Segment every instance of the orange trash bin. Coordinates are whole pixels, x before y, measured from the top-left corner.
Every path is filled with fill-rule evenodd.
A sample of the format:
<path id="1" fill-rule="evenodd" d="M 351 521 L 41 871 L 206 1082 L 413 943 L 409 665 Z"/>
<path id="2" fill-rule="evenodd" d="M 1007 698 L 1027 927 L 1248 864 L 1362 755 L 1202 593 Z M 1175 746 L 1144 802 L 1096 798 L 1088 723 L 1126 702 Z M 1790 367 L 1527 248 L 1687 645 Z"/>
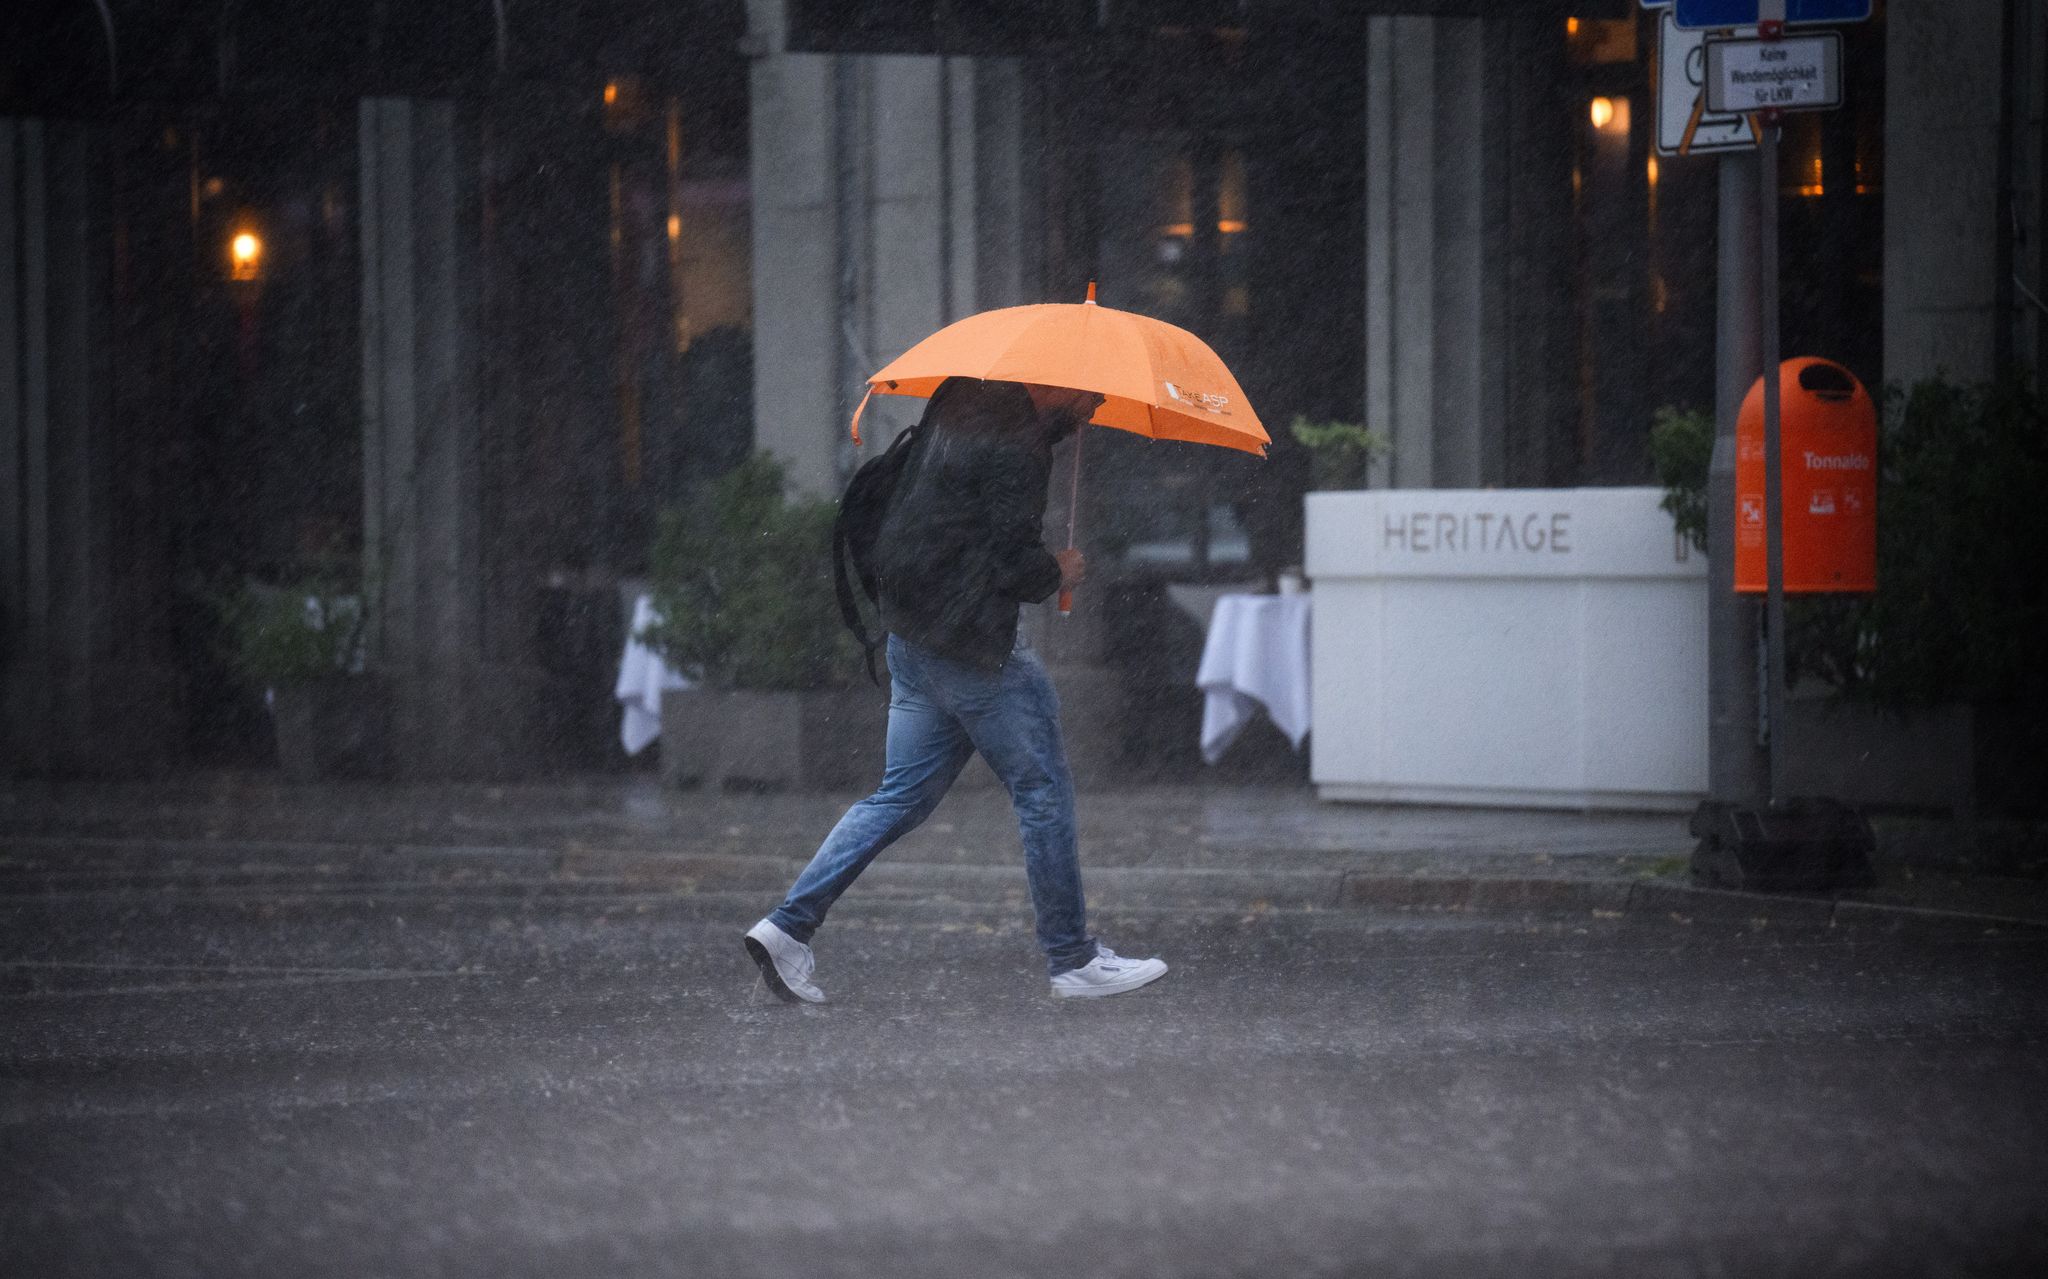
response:
<path id="1" fill-rule="evenodd" d="M 1780 416 L 1784 542 L 1784 590 L 1789 593 L 1856 593 L 1876 590 L 1877 419 L 1874 402 L 1859 381 L 1839 364 L 1812 356 L 1784 361 L 1780 369 Z M 1743 401 L 1737 424 L 1735 587 L 1739 593 L 1764 593 L 1768 586 L 1763 384 L 1760 377 Z"/>

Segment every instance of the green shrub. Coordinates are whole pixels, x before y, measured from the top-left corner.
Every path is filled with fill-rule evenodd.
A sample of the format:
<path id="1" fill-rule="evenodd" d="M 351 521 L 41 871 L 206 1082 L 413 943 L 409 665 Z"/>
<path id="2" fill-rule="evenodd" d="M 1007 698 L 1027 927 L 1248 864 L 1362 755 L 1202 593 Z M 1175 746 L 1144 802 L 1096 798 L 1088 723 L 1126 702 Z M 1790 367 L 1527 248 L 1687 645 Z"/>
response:
<path id="1" fill-rule="evenodd" d="M 1649 444 L 1655 471 L 1666 492 L 1659 506 L 1672 515 L 1678 533 L 1690 538 L 1697 550 L 1707 549 L 1707 488 L 1716 427 L 1710 410 L 1665 406 L 1654 411 Z"/>
<path id="2" fill-rule="evenodd" d="M 1290 433 L 1309 450 L 1314 486 L 1325 491 L 1366 488 L 1371 461 L 1387 451 L 1389 443 L 1383 434 L 1359 423 L 1340 421 L 1315 421 L 1298 414 L 1292 421 Z"/>
<path id="3" fill-rule="evenodd" d="M 840 620 L 830 577 L 830 534 L 836 507 L 831 501 L 786 499 L 784 468 L 766 453 L 757 454 L 699 490 L 697 500 L 663 513 L 651 557 L 652 601 L 659 618 L 640 637 L 675 667 L 718 688 L 794 690 L 843 685 L 857 665 L 857 649 Z"/>
<path id="4" fill-rule="evenodd" d="M 2048 553 L 2048 411 L 2038 390 L 2022 379 L 1967 387 L 1937 377 L 1887 392 L 1879 438 L 1877 592 L 1873 595 L 1801 595 L 1787 599 L 1787 646 L 1790 675 L 1813 674 L 1846 694 L 1900 709 L 1954 700 L 2048 709 L 2048 676 L 2035 654 L 2048 623 L 2048 595 L 2040 584 Z M 1675 526 L 1703 546 L 1707 476 L 1712 444 L 1711 417 L 1701 411 L 1659 410 L 1651 447 Z"/>
<path id="5" fill-rule="evenodd" d="M 1886 421 L 1879 454 L 1878 593 L 1869 602 L 1861 647 L 1874 694 L 1901 706 L 1958 698 L 1980 703 L 2009 701 L 2048 709 L 2048 684 L 2039 655 L 2048 619 L 2048 593 L 2041 584 L 2048 565 L 2048 407 L 2035 387 L 2020 379 L 1969 387 L 1934 378 L 1886 396 Z"/>
<path id="6" fill-rule="evenodd" d="M 214 600 L 225 631 L 225 660 L 246 686 L 262 690 L 360 669 L 365 615 L 357 589 L 332 578 L 313 577 L 275 586 L 251 581 Z"/>

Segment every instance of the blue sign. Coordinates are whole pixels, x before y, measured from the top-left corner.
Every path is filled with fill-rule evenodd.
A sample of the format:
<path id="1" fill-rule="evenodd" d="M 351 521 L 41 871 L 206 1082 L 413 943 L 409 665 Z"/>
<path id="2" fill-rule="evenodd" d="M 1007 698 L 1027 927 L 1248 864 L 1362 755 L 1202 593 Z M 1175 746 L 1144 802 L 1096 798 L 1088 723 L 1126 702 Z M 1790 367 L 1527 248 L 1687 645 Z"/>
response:
<path id="1" fill-rule="evenodd" d="M 1713 29 L 1754 26 L 1758 23 L 1759 0 L 1675 0 L 1675 18 L 1677 26 L 1683 29 Z M 1870 16 L 1872 0 L 1785 0 L 1785 18 L 1788 24 L 1845 23 L 1866 21 Z"/>

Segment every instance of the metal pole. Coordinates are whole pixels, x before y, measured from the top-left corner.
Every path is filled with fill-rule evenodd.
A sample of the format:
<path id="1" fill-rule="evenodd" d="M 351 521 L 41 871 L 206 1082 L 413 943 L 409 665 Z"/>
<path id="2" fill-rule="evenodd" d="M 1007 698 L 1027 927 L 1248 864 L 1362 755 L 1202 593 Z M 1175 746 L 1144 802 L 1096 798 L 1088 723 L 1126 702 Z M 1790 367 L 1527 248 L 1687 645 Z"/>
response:
<path id="1" fill-rule="evenodd" d="M 1995 172 L 1994 241 L 1994 315 L 1996 319 L 1992 335 L 1992 376 L 2003 379 L 2011 371 L 2019 334 L 2019 315 L 2015 312 L 2017 194 L 2015 189 L 2014 154 L 2019 135 L 2015 122 L 2015 42 L 2017 26 L 2014 0 L 2005 0 L 2001 7 L 2001 51 L 1999 81 L 2000 88 Z"/>
<path id="2" fill-rule="evenodd" d="M 1078 523 L 1078 509 L 1084 441 L 1088 430 L 1088 423 L 1084 421 L 1075 431 L 1072 456 L 1069 507 L 1068 549 L 1075 549 Z M 1073 593 L 1072 589 L 1062 589 L 1059 594 L 1058 609 L 1061 616 L 1069 615 L 1072 609 Z"/>
<path id="3" fill-rule="evenodd" d="M 1760 177 L 1759 304 L 1761 322 L 1766 492 L 1768 680 L 1765 726 L 1769 759 L 1769 801 L 1774 805 L 1786 798 L 1783 785 L 1785 662 L 1782 479 L 1779 367 L 1781 363 L 1779 325 L 1777 171 L 1779 125 L 1774 117 L 1764 119 L 1760 132 L 1758 152 Z"/>
<path id="4" fill-rule="evenodd" d="M 1068 549 L 1074 549 L 1076 545 L 1083 451 L 1083 446 L 1089 423 L 1085 418 L 1075 429 L 1071 473 L 1069 506 Z M 1061 589 L 1058 600 L 1058 610 L 1061 616 L 1070 615 L 1074 594 L 1071 589 Z M 1091 306 L 1098 305 L 1096 299 L 1096 280 L 1090 279 L 1084 305 Z"/>
<path id="5" fill-rule="evenodd" d="M 1779 113 L 1775 110 L 1758 113 L 1759 225 L 1759 311 L 1761 323 L 1766 499 L 1767 592 L 1766 617 L 1768 648 L 1765 724 L 1768 745 L 1769 801 L 1773 807 L 1787 798 L 1783 783 L 1785 723 L 1784 712 L 1786 674 L 1783 581 L 1782 459 L 1780 424 L 1780 362 L 1778 218 L 1778 165 Z M 1759 0 L 1759 36 L 1768 41 L 1783 37 L 1786 0 Z"/>
<path id="6" fill-rule="evenodd" d="M 1716 373 L 1716 433 L 1708 486 L 1709 798 L 1725 805 L 1753 805 L 1762 802 L 1769 785 L 1767 758 L 1760 741 L 1759 608 L 1750 598 L 1735 592 L 1737 423 L 1741 404 L 1760 372 L 1757 289 L 1758 184 L 1756 163 L 1747 155 L 1731 151 L 1719 157 Z"/>

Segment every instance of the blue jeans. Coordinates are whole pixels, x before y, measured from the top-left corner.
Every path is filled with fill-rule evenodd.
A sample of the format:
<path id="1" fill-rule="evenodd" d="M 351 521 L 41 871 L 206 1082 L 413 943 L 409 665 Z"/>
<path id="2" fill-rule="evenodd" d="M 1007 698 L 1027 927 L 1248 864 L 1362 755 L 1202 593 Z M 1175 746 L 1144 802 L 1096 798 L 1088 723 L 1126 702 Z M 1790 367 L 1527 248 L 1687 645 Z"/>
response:
<path id="1" fill-rule="evenodd" d="M 1073 789 L 1059 727 L 1057 698 L 1040 660 L 1021 642 L 1001 671 L 991 672 L 933 654 L 892 635 L 886 645 L 893 690 L 887 732 L 885 774 L 877 791 L 847 810 L 769 919 L 793 938 L 808 943 L 832 904 L 882 850 L 929 817 L 973 753 L 978 750 L 1007 789 L 1018 818 L 1039 943 L 1053 975 L 1084 965 L 1097 955 L 1096 941 L 1086 932 L 1085 902 L 1080 878 Z"/>

